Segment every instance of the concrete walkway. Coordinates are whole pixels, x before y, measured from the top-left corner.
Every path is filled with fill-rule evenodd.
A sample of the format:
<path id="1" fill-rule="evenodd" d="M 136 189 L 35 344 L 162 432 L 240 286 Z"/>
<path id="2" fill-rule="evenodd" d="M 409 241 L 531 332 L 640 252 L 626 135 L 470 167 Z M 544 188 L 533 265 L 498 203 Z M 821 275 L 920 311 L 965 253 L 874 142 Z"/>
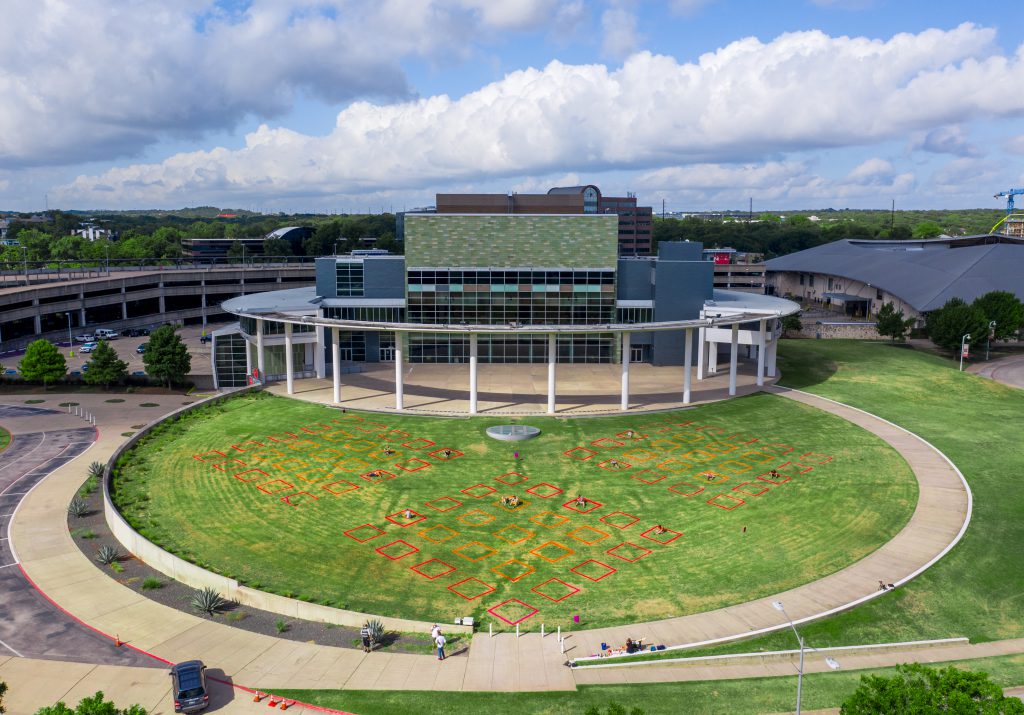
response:
<path id="1" fill-rule="evenodd" d="M 782 598 L 794 620 L 807 619 L 875 596 L 878 579 L 903 583 L 936 558 L 958 536 L 969 510 L 969 497 L 954 468 L 931 447 L 897 427 L 853 409 L 814 396 L 775 389 L 780 394 L 832 412 L 863 426 L 896 447 L 911 465 L 921 485 L 921 499 L 909 524 L 887 546 L 838 573 L 782 594 L 707 613 L 634 626 L 576 632 L 567 639 L 565 656 L 553 634 L 541 640 L 539 634 L 475 636 L 469 653 L 440 662 L 430 656 L 376 653 L 299 643 L 251 633 L 173 610 L 143 597 L 112 580 L 77 549 L 65 527 L 66 506 L 85 477 L 86 461 L 106 460 L 123 439 L 121 433 L 180 406 L 185 397 L 124 395 L 125 403 L 107 404 L 104 395 L 78 395 L 72 398 L 98 417 L 99 439 L 86 456 L 61 467 L 23 499 L 12 522 L 11 537 L 22 568 L 37 586 L 72 616 L 109 635 L 116 634 L 132 646 L 174 662 L 200 656 L 228 682 L 263 687 L 503 691 L 574 689 L 577 682 L 620 677 L 564 667 L 564 659 L 595 652 L 600 642 L 618 643 L 641 630 L 654 641 L 677 644 L 728 638 L 782 627 L 769 601 Z M 148 671 L 78 665 L 57 672 L 52 690 L 82 684 L 83 691 L 105 690 L 122 704 L 137 701 L 152 708 L 151 712 L 169 712 L 167 683 Z M 36 690 L 35 677 L 50 672 L 49 666 L 16 658 L 0 663 L 0 676 L 16 691 L 28 689 L 41 695 L 32 707 L 51 702 L 48 690 Z M 252 711 L 251 698 L 237 696 L 218 707 L 226 712 Z M 766 673 L 717 670 L 702 677 L 745 677 Z M 144 402 L 159 403 L 159 407 L 141 407 Z M 628 669 L 598 669 L 605 674 Z M 64 398 L 48 396 L 55 403 Z"/>
<path id="2" fill-rule="evenodd" d="M 986 377 L 1010 386 L 1024 389 L 1024 355 L 1015 355 L 988 362 L 972 364 L 968 369 L 968 371 L 981 376 Z"/>

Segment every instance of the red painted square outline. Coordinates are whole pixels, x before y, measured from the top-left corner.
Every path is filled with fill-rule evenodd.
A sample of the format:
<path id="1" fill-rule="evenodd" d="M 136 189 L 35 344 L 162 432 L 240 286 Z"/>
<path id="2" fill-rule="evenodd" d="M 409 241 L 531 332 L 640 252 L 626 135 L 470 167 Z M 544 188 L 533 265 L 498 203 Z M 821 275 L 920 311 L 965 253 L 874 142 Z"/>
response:
<path id="1" fill-rule="evenodd" d="M 325 479 L 329 479 L 334 475 L 332 471 L 325 468 L 313 467 L 306 470 L 302 473 L 296 472 L 294 476 L 308 483 L 314 484 Z M 309 476 L 314 475 L 319 472 L 319 476 Z"/>
<path id="2" fill-rule="evenodd" d="M 569 571 L 589 580 L 593 582 L 597 582 L 616 572 L 619 570 L 595 559 L 590 559 L 568 570 Z M 589 563 L 595 563 L 607 569 L 605 573 L 597 578 L 593 578 L 584 574 L 577 570 Z"/>
<path id="3" fill-rule="evenodd" d="M 661 455 L 648 449 L 638 448 L 624 452 L 623 456 L 629 458 L 635 462 L 643 462 L 652 460 L 660 457 Z"/>
<path id="4" fill-rule="evenodd" d="M 606 533 L 588 525 L 584 525 L 566 533 L 567 536 L 583 543 L 589 546 L 598 543 L 606 538 L 610 538 L 610 534 Z M 592 541 L 586 541 L 575 534 L 585 530 L 589 530 L 602 536 Z"/>
<path id="5" fill-rule="evenodd" d="M 761 449 L 770 453 L 773 448 L 776 450 L 776 456 L 780 457 L 795 451 L 795 448 L 789 445 L 782 443 L 770 443 L 762 445 Z"/>
<path id="6" fill-rule="evenodd" d="M 530 539 L 536 534 L 515 524 L 510 524 L 495 532 L 493 532 L 493 535 L 509 544 L 517 544 Z M 511 540 L 502 535 L 503 532 L 510 529 L 515 529 L 526 535 L 517 540 Z"/>
<path id="7" fill-rule="evenodd" d="M 213 468 L 223 472 L 227 472 L 227 470 L 220 465 L 226 464 L 235 463 L 242 466 L 248 466 L 246 462 L 235 458 L 229 458 L 229 459 L 215 463 L 209 462 L 210 466 Z"/>
<path id="8" fill-rule="evenodd" d="M 298 439 L 298 435 L 290 432 L 284 432 L 281 434 L 290 435 L 291 439 L 279 439 L 273 436 L 269 435 L 266 437 L 271 441 L 281 443 L 289 442 Z"/>
<path id="9" fill-rule="evenodd" d="M 360 543 L 365 543 L 380 536 L 386 532 L 371 524 L 367 523 L 362 525 L 352 528 L 343 532 L 343 534 Z M 376 530 L 377 533 L 365 539 L 360 539 L 352 534 L 354 532 L 367 527 Z"/>
<path id="10" fill-rule="evenodd" d="M 359 438 L 348 442 L 343 446 L 355 452 L 367 452 L 377 447 L 377 444 L 368 440 Z M 353 446 L 358 445 L 360 446 Z"/>
<path id="11" fill-rule="evenodd" d="M 401 539 L 399 539 L 374 549 L 376 552 L 392 561 L 401 559 L 419 551 L 419 548 L 416 547 Z M 403 544 L 411 549 L 398 556 L 391 556 L 387 554 L 383 551 L 396 544 Z"/>
<path id="12" fill-rule="evenodd" d="M 623 529 L 628 528 L 641 519 L 625 512 L 617 511 L 605 515 L 605 516 L 599 518 L 600 521 L 614 528 Z M 608 519 L 615 516 L 617 514 L 621 514 L 632 519 L 629 523 L 621 526 L 617 524 L 611 523 Z"/>
<path id="13" fill-rule="evenodd" d="M 458 536 L 460 532 L 456 531 L 445 525 L 441 524 L 436 524 L 419 532 L 418 535 L 435 544 L 439 544 L 444 543 Z M 436 529 L 441 529 L 451 533 L 447 538 L 439 540 L 433 538 L 428 534 Z"/>
<path id="14" fill-rule="evenodd" d="M 796 469 L 797 474 L 804 474 L 808 472 L 813 471 L 814 467 L 809 465 L 798 462 L 785 462 L 775 469 L 780 472 L 784 468 L 791 466 Z"/>
<path id="15" fill-rule="evenodd" d="M 745 500 L 743 500 L 728 494 L 718 494 L 705 502 L 711 505 L 722 509 L 731 511 L 745 504 Z M 729 499 L 737 503 L 733 506 L 725 506 L 717 502 L 718 499 Z"/>
<path id="16" fill-rule="evenodd" d="M 578 513 L 585 514 L 589 513 L 603 506 L 603 504 L 591 499 L 586 499 L 584 500 L 586 504 L 594 504 L 590 508 L 582 510 L 575 507 L 576 500 L 574 499 L 562 504 L 562 507 Z"/>
<path id="17" fill-rule="evenodd" d="M 490 523 L 496 519 L 496 516 L 478 508 L 474 508 L 464 513 L 460 516 L 456 518 L 456 520 L 471 527 L 483 526 Z M 476 523 L 469 521 L 465 518 L 475 514 L 480 514 L 491 518 L 486 521 Z"/>
<path id="18" fill-rule="evenodd" d="M 728 439 L 736 441 L 742 444 L 747 445 L 755 443 L 759 441 L 759 438 L 755 437 L 748 439 L 746 439 L 750 436 L 738 432 L 733 434 L 726 437 Z M 788 451 L 792 451 L 791 446 Z"/>
<path id="19" fill-rule="evenodd" d="M 468 601 L 475 600 L 496 590 L 495 588 L 474 577 L 470 577 L 447 587 L 448 590 Z M 458 590 L 457 587 L 470 581 L 474 581 L 480 584 L 487 589 L 473 596 L 468 596 Z"/>
<path id="20" fill-rule="evenodd" d="M 258 490 L 266 494 L 273 494 L 294 489 L 294 485 L 281 479 L 275 479 L 256 486 Z M 270 490 L 264 489 L 264 487 L 276 483 L 287 485 L 279 489 Z"/>
<path id="21" fill-rule="evenodd" d="M 634 563 L 654 552 L 651 550 L 631 542 L 622 542 L 620 544 L 605 551 L 606 554 L 630 563 Z M 645 552 L 633 559 L 629 559 L 613 552 L 624 546 L 630 546 Z"/>
<path id="22" fill-rule="evenodd" d="M 404 509 L 386 516 L 386 520 L 401 527 L 405 528 L 426 519 L 426 516 L 419 513 L 414 510 L 409 509 L 417 518 L 405 521 L 399 521 L 392 518 L 404 514 L 406 510 Z"/>
<path id="23" fill-rule="evenodd" d="M 394 466 L 404 471 L 412 473 L 412 472 L 416 472 L 431 466 L 431 463 L 419 458 L 411 458 L 397 464 L 396 462 Z M 403 465 L 410 464 L 411 463 L 418 463 L 422 465 L 415 468 L 409 468 Z"/>
<path id="24" fill-rule="evenodd" d="M 771 472 L 769 471 L 756 476 L 755 478 L 763 482 L 775 485 L 780 485 L 788 482 L 793 478 L 790 476 L 780 472 L 779 474 L 782 479 L 776 480 L 771 478 Z"/>
<path id="25" fill-rule="evenodd" d="M 596 451 L 581 447 L 576 447 L 562 453 L 565 455 L 581 461 L 585 461 L 598 454 Z M 588 453 L 587 456 L 581 457 L 574 455 L 575 452 L 581 452 Z"/>
<path id="26" fill-rule="evenodd" d="M 425 438 L 416 438 L 400 444 L 408 449 L 415 450 L 425 449 L 436 445 L 437 443 Z M 425 443 L 418 446 L 412 446 L 419 442 Z"/>
<path id="27" fill-rule="evenodd" d="M 664 533 L 670 533 L 675 535 L 664 541 L 648 536 L 657 527 L 651 527 L 640 534 L 641 537 L 655 542 L 661 544 L 669 544 L 673 542 L 683 535 L 683 532 L 679 532 L 672 529 L 668 529 L 666 528 Z"/>
<path id="28" fill-rule="evenodd" d="M 241 479 L 240 475 L 252 473 L 254 472 L 260 475 L 264 476 L 269 477 L 270 475 L 264 471 L 259 469 L 251 469 L 233 474 L 232 476 L 240 481 L 245 482 L 250 482 L 254 481 L 260 477 L 257 476 L 250 479 Z"/>
<path id="29" fill-rule="evenodd" d="M 524 621 L 538 613 L 538 609 L 516 598 L 511 598 L 487 610 L 488 613 L 510 625 L 515 625 Z M 505 618 L 495 611 L 510 602 L 515 602 L 521 604 L 532 611 L 528 614 L 514 621 Z"/>
<path id="30" fill-rule="evenodd" d="M 384 461 L 389 460 L 397 456 L 401 457 L 400 451 L 392 449 L 390 454 L 385 454 L 382 450 L 368 453 L 365 455 L 367 459 L 378 461 Z"/>
<path id="31" fill-rule="evenodd" d="M 485 484 L 479 483 L 458 491 L 474 499 L 482 499 L 497 491 L 496 489 Z M 487 490 L 487 491 L 479 495 L 470 492 L 478 487 L 481 487 Z"/>
<path id="32" fill-rule="evenodd" d="M 651 480 L 641 478 L 641 475 L 658 475 L 655 471 L 650 469 L 646 469 L 637 472 L 630 476 L 631 478 L 646 484 L 654 484 L 663 480 L 670 476 L 667 474 L 662 474 L 661 476 Z"/>
<path id="33" fill-rule="evenodd" d="M 668 490 L 686 497 L 693 497 L 705 491 L 705 487 L 701 485 L 696 485 L 685 482 L 679 482 L 669 486 Z M 683 492 L 674 488 L 681 485 L 685 485 L 689 487 L 698 487 L 697 491 L 689 492 Z"/>
<path id="34" fill-rule="evenodd" d="M 489 569 L 494 573 L 507 580 L 514 583 L 536 572 L 536 568 L 520 560 L 514 558 Z M 529 569 L 516 578 L 512 578 L 499 570 L 501 567 L 513 563 L 519 564 Z"/>
<path id="35" fill-rule="evenodd" d="M 245 453 L 250 450 L 241 449 L 241 446 L 246 445 L 253 444 L 257 445 L 262 448 L 266 448 L 266 445 L 260 442 L 253 440 L 246 440 L 230 447 L 240 453 Z"/>
<path id="36" fill-rule="evenodd" d="M 525 490 L 528 493 L 542 499 L 548 499 L 560 494 L 564 493 L 563 490 L 543 481 Z M 553 490 L 545 495 L 539 494 L 536 490 L 542 487 L 548 487 Z"/>
<path id="37" fill-rule="evenodd" d="M 497 550 L 490 547 L 478 541 L 472 541 L 464 544 L 459 547 L 451 550 L 453 553 L 468 561 L 475 563 L 487 558 L 497 553 Z M 478 545 L 490 551 L 489 553 L 474 559 L 462 554 L 460 550 L 473 545 Z"/>
<path id="38" fill-rule="evenodd" d="M 600 468 L 609 471 L 619 471 L 625 469 L 631 468 L 632 464 L 614 459 L 609 459 L 596 464 Z M 613 466 L 612 462 L 616 462 Z"/>
<path id="39" fill-rule="evenodd" d="M 495 480 L 508 486 L 513 486 L 523 482 L 528 481 L 528 477 L 520 473 L 512 471 L 495 478 Z M 506 477 L 512 476 L 512 474 L 521 478 L 517 481 L 511 482 L 504 479 Z"/>
<path id="40" fill-rule="evenodd" d="M 558 578 L 553 577 L 530 589 L 533 592 L 553 602 L 560 602 L 583 590 Z M 540 589 L 544 586 L 552 582 L 553 580 L 572 590 L 570 592 L 560 598 L 553 598 L 542 592 Z"/>
<path id="41" fill-rule="evenodd" d="M 375 484 L 390 480 L 396 478 L 395 474 L 382 469 L 377 469 L 360 475 L 363 479 Z M 379 476 L 381 475 L 387 475 L 385 476 Z"/>
<path id="42" fill-rule="evenodd" d="M 464 503 L 447 496 L 441 497 L 425 502 L 425 505 L 430 508 L 440 512 L 445 512 L 450 511 L 462 505 Z M 446 501 L 446 500 L 452 503 L 454 505 L 447 508 L 440 508 L 434 505 L 434 503 L 439 502 Z"/>
<path id="43" fill-rule="evenodd" d="M 410 570 L 414 571 L 428 580 L 433 580 L 449 574 L 457 570 L 453 565 L 436 558 L 432 558 L 411 567 Z M 431 576 L 428 575 L 419 569 L 419 568 L 433 562 L 436 562 L 447 566 L 450 570 Z"/>
<path id="44" fill-rule="evenodd" d="M 745 495 L 755 497 L 769 491 L 770 487 L 762 487 L 751 482 L 743 482 L 733 487 L 730 491 L 735 491 Z M 741 487 L 748 486 L 755 488 L 755 489 L 760 487 L 760 491 L 746 491 Z"/>
<path id="45" fill-rule="evenodd" d="M 320 422 L 321 423 L 314 423 L 322 428 L 318 430 L 312 430 L 305 426 L 301 427 L 300 430 L 309 434 L 317 434 L 331 429 L 331 425 Z"/>
<path id="46" fill-rule="evenodd" d="M 432 457 L 440 461 L 451 461 L 465 455 L 464 452 L 453 448 L 442 448 L 428 453 L 428 456 Z M 450 449 L 451 453 L 451 456 L 446 457 L 442 454 L 446 449 Z"/>
<path id="47" fill-rule="evenodd" d="M 351 491 L 358 490 L 360 487 L 346 480 L 338 480 L 319 487 L 322 489 L 333 495 L 340 495 Z M 328 488 L 340 484 L 347 484 L 351 488 L 340 491 L 336 491 Z"/>
<path id="48" fill-rule="evenodd" d="M 612 449 L 624 446 L 627 443 L 605 437 L 590 442 L 590 445 L 596 447 L 604 449 Z M 603 444 L 601 443 L 612 443 L 610 444 Z"/>
<path id="49" fill-rule="evenodd" d="M 372 427 L 368 429 L 364 426 L 357 426 L 355 430 L 365 433 L 372 434 L 375 436 L 381 436 L 376 433 L 381 430 L 387 430 L 387 425 L 378 422 L 366 421 L 366 425 Z"/>
<path id="50" fill-rule="evenodd" d="M 313 500 L 318 502 L 319 498 L 308 492 L 304 491 L 299 491 L 281 498 L 281 501 L 286 503 L 290 506 L 295 507 L 298 505 L 291 502 L 291 498 L 303 495 L 310 497 Z"/>
<path id="51" fill-rule="evenodd" d="M 568 547 L 563 544 L 552 540 L 545 543 L 527 552 L 550 563 L 555 563 L 575 553 L 575 550 Z M 558 558 L 552 559 L 545 556 L 539 552 L 550 545 L 556 546 L 562 549 L 564 553 L 560 556 Z"/>
<path id="52" fill-rule="evenodd" d="M 569 517 L 550 511 L 542 511 L 535 515 L 529 519 L 531 522 L 535 523 L 544 528 L 555 528 L 569 521 Z M 543 515 L 551 515 L 561 520 L 554 524 L 549 525 L 536 520 Z"/>

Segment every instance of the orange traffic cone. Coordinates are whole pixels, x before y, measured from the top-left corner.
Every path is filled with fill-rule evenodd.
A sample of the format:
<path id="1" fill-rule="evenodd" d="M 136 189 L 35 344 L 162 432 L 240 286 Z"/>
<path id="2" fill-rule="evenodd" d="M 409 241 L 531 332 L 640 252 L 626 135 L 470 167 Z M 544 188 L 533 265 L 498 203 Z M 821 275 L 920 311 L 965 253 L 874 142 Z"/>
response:
<path id="1" fill-rule="evenodd" d="M 115 633 L 115 647 L 119 647 L 123 644 L 121 640 L 119 639 L 119 635 Z"/>
<path id="2" fill-rule="evenodd" d="M 275 700 L 275 696 L 269 693 L 268 706 L 272 708 L 277 706 L 279 701 Z"/>
<path id="3" fill-rule="evenodd" d="M 282 700 L 279 706 L 279 709 L 283 710 L 287 710 L 288 707 L 292 704 L 294 704 L 290 702 L 286 702 Z"/>
<path id="4" fill-rule="evenodd" d="M 253 702 L 260 702 L 265 695 L 259 692 L 260 691 L 255 691 L 254 694 L 253 698 Z"/>

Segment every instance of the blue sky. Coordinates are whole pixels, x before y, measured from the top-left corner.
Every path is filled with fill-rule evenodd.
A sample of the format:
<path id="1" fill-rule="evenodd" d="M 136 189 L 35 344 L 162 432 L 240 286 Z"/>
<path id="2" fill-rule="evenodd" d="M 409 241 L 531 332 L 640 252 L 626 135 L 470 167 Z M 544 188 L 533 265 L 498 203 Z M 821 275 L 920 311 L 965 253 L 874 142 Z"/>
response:
<path id="1" fill-rule="evenodd" d="M 7 107 L 0 115 L 0 209 L 85 208 L 168 208 L 204 204 L 271 211 L 378 211 L 427 205 L 442 191 L 539 191 L 566 183 L 597 183 L 609 195 L 633 190 L 644 204 L 673 210 L 744 208 L 750 198 L 760 210 L 839 208 L 945 208 L 998 207 L 994 192 L 1024 183 L 1024 47 L 1017 31 L 1021 13 L 1005 4 L 879 0 L 673 0 L 666 2 L 631 0 L 382 0 L 254 0 L 239 2 L 137 0 L 114 11 L 102 0 L 8 0 L 9 33 L 32 40 L 0 46 L 0 93 Z"/>

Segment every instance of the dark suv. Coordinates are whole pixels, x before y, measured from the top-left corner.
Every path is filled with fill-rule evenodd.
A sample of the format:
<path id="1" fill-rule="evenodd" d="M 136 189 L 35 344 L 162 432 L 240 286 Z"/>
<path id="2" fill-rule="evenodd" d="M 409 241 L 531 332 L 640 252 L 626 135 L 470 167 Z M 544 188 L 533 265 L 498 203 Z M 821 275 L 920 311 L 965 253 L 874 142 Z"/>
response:
<path id="1" fill-rule="evenodd" d="M 207 707 L 209 703 L 205 672 L 206 666 L 199 660 L 192 660 L 173 665 L 170 674 L 172 681 L 172 693 L 174 700 L 174 713 L 189 713 L 201 711 Z"/>

